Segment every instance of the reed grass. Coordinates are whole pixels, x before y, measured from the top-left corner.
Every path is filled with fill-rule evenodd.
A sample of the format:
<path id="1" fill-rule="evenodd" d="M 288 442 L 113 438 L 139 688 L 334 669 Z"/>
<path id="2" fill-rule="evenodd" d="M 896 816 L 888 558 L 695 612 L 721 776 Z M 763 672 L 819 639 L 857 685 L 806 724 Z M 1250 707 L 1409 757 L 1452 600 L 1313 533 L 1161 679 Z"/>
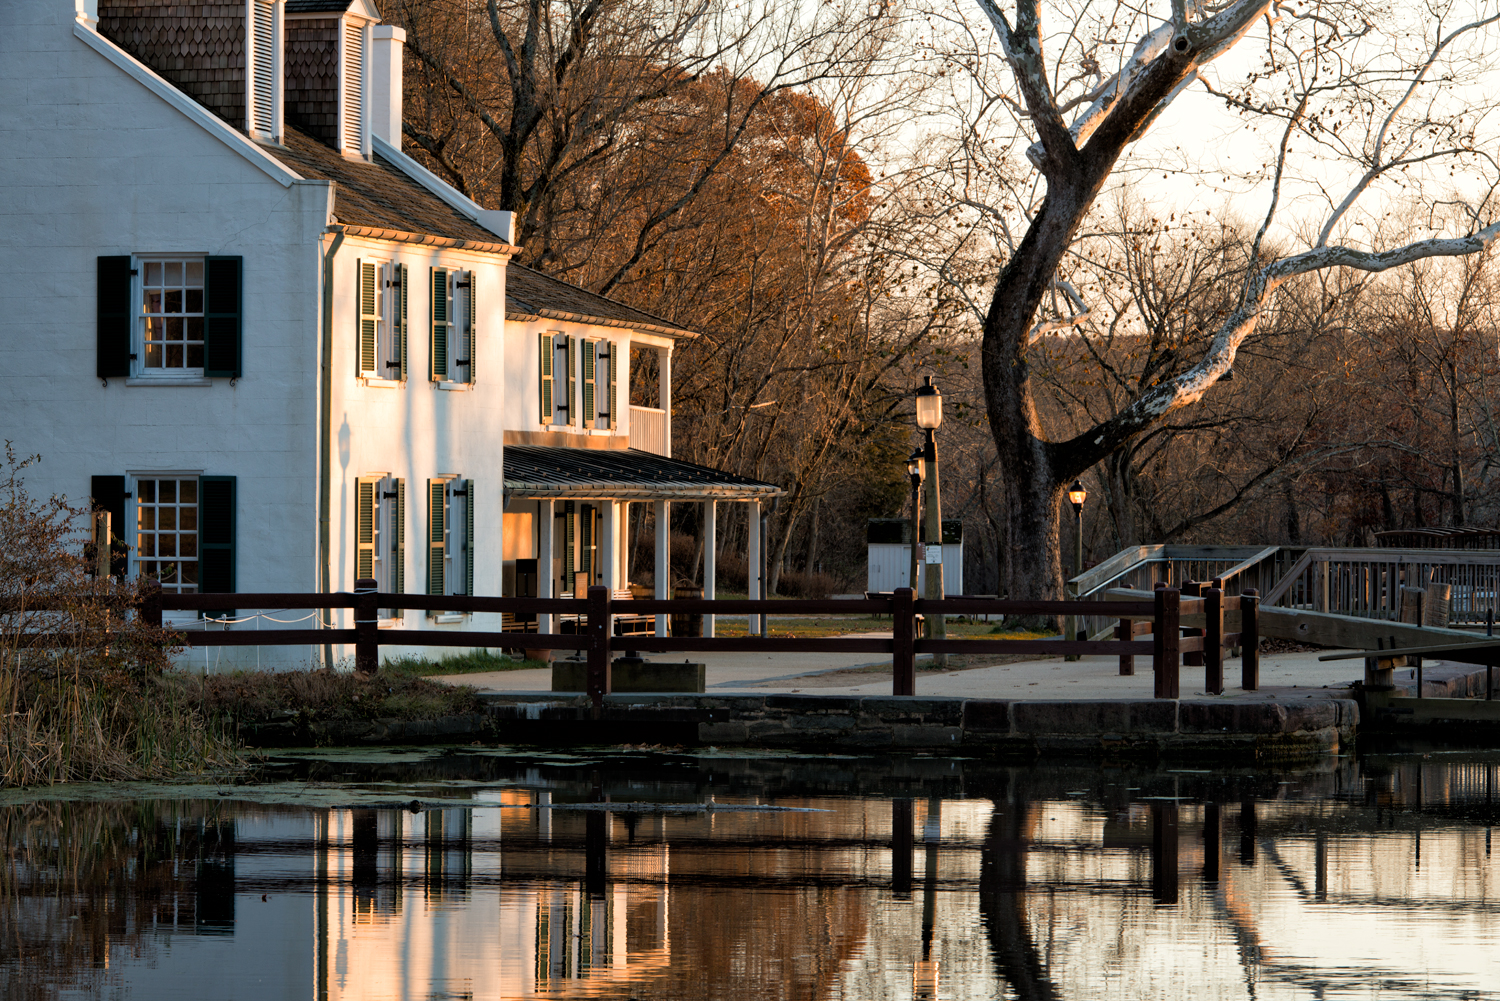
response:
<path id="1" fill-rule="evenodd" d="M 0 786 L 33 786 L 67 781 L 163 778 L 237 768 L 244 763 L 228 728 L 207 716 L 186 679 L 169 671 L 173 637 L 132 613 L 148 583 L 92 576 L 81 526 L 89 523 L 90 513 L 56 496 L 40 501 L 27 494 L 21 474 L 38 457 L 18 458 L 8 441 L 0 471 Z"/>

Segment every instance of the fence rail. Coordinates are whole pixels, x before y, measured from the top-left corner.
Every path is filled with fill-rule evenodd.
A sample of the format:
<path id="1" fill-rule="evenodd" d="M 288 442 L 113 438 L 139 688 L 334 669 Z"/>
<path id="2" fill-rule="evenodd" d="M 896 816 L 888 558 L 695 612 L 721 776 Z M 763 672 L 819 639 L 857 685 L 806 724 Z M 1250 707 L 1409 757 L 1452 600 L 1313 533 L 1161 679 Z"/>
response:
<path id="1" fill-rule="evenodd" d="M 1199 596 L 1160 586 L 1136 600 L 1123 600 L 1117 595 L 1090 601 L 1017 601 L 997 599 L 917 599 L 910 589 L 899 589 L 893 596 L 852 600 L 714 600 L 694 599 L 613 601 L 608 588 L 591 587 L 585 599 L 417 595 L 378 592 L 374 580 L 360 580 L 354 592 L 320 593 L 163 594 L 159 588 L 147 587 L 135 609 L 145 623 L 162 629 L 166 611 L 218 612 L 243 609 L 353 610 L 354 628 L 313 627 L 266 630 L 174 631 L 172 641 L 191 648 L 218 646 L 353 645 L 356 671 L 374 672 L 382 646 L 440 646 L 583 651 L 588 663 L 588 692 L 597 708 L 609 691 L 613 651 L 866 653 L 890 655 L 894 695 L 915 695 L 915 658 L 920 654 L 1104 655 L 1118 657 L 1120 675 L 1134 675 L 1136 657 L 1151 657 L 1154 697 L 1175 699 L 1179 696 L 1181 666 L 1203 665 L 1207 690 L 1222 692 L 1225 649 L 1243 645 L 1243 684 L 1248 689 L 1258 688 L 1257 600 L 1253 593 L 1226 596 L 1221 588 L 1207 588 Z M 802 615 L 864 613 L 892 616 L 892 638 L 723 637 L 612 635 L 614 615 L 755 614 Z M 919 616 L 968 614 L 1057 616 L 1086 613 L 1116 618 L 1113 638 L 1090 640 L 930 639 L 918 637 Z M 568 616 L 577 631 L 551 633 L 378 629 L 380 609 Z M 1243 623 L 1239 633 L 1224 630 L 1224 613 L 1238 612 Z M 1204 627 L 1182 628 L 1183 616 L 1203 617 Z"/>

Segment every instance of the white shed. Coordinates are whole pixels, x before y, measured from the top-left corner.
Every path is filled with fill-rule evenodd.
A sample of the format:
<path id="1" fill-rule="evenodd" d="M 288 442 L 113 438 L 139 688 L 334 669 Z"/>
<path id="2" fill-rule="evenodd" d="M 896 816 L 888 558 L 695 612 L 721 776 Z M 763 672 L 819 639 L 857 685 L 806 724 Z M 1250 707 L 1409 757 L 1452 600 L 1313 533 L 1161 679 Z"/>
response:
<path id="1" fill-rule="evenodd" d="M 911 525 L 909 519 L 870 519 L 867 528 L 867 590 L 871 592 L 891 592 L 898 588 L 909 586 Z M 963 526 L 961 520 L 944 520 L 943 528 L 942 562 L 944 566 L 944 590 L 947 595 L 963 594 Z M 920 595 L 925 584 L 925 559 L 919 564 L 917 590 Z"/>

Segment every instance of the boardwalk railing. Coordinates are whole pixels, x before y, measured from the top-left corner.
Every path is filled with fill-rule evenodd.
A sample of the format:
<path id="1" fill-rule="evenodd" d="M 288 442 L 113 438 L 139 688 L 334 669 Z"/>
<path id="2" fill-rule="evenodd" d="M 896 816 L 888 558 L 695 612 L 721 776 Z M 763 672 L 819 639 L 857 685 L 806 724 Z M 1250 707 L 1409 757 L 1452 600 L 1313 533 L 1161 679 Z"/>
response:
<path id="1" fill-rule="evenodd" d="M 361 580 L 356 591 L 327 594 L 252 593 L 167 595 L 151 590 L 139 613 L 150 623 L 161 626 L 166 611 L 219 612 L 252 608 L 305 609 L 353 609 L 353 628 L 203 631 L 189 630 L 176 633 L 185 647 L 350 644 L 355 650 L 355 670 L 374 672 L 382 646 L 442 646 L 512 649 L 558 649 L 582 651 L 587 661 L 588 692 L 597 707 L 610 692 L 612 654 L 622 650 L 656 653 L 736 651 L 881 654 L 891 656 L 893 695 L 915 695 L 915 658 L 920 654 L 1117 655 L 1120 675 L 1134 675 L 1135 657 L 1151 657 L 1155 698 L 1177 699 L 1181 664 L 1204 666 L 1207 691 L 1222 692 L 1225 648 L 1244 646 L 1244 687 L 1258 688 L 1256 597 L 1252 594 L 1226 597 L 1219 587 L 1189 596 L 1163 586 L 1137 599 L 1081 601 L 1018 601 L 987 599 L 919 600 L 907 588 L 891 596 L 852 600 L 629 600 L 629 614 L 800 615 L 880 614 L 892 616 L 892 638 L 613 636 L 612 616 L 625 610 L 604 587 L 591 587 L 585 600 L 379 593 L 373 580 Z M 917 637 L 918 615 L 1069 615 L 1084 612 L 1116 618 L 1115 638 L 1098 640 L 993 639 L 930 639 Z M 578 632 L 554 633 L 378 629 L 379 609 L 467 613 L 541 614 L 570 617 Z M 1240 612 L 1243 627 L 1237 633 L 1224 632 L 1224 612 Z M 1184 616 L 1204 621 L 1183 630 Z"/>

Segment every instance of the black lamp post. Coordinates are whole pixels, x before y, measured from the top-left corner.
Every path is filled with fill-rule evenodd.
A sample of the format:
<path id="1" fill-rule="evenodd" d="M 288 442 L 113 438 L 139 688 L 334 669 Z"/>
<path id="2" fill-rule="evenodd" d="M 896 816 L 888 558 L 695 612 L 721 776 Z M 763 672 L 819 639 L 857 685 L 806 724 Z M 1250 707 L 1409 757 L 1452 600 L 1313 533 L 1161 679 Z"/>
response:
<path id="1" fill-rule="evenodd" d="M 1067 497 L 1075 512 L 1075 578 L 1081 575 L 1083 567 L 1082 509 L 1087 497 L 1087 492 L 1079 479 L 1075 479 L 1074 483 L 1068 488 Z M 1082 616 L 1074 615 L 1074 640 L 1082 640 Z"/>
<path id="2" fill-rule="evenodd" d="M 919 542 L 921 538 L 921 498 L 920 491 L 925 471 L 925 456 L 921 448 L 912 453 L 907 462 L 907 470 L 912 490 L 912 504 L 910 540 L 910 564 L 909 587 L 916 592 L 919 573 Z"/>
<path id="3" fill-rule="evenodd" d="M 923 539 L 926 546 L 926 573 L 925 598 L 938 601 L 944 597 L 943 554 L 939 473 L 934 432 L 942 423 L 942 397 L 931 376 L 926 376 L 924 384 L 916 390 L 916 420 L 919 427 L 927 433 L 923 449 L 926 479 Z M 928 637 L 942 639 L 945 635 L 945 617 L 940 613 L 926 618 Z M 936 654 L 933 660 L 938 667 L 946 665 L 946 655 Z"/>

